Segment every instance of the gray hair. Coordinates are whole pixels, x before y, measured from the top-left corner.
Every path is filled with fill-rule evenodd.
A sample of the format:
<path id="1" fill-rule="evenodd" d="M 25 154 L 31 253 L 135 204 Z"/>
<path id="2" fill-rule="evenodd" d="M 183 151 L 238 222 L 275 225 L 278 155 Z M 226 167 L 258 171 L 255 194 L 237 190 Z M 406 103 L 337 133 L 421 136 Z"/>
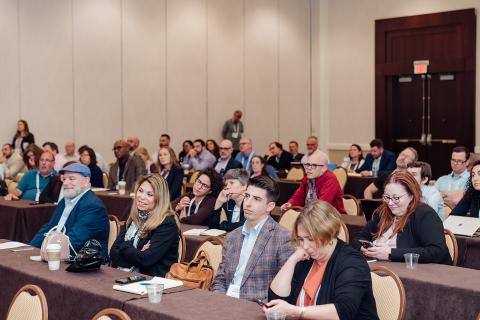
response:
<path id="1" fill-rule="evenodd" d="M 243 168 L 241 169 L 231 169 L 226 172 L 224 176 L 224 181 L 230 179 L 238 180 L 242 186 L 246 186 L 247 185 L 249 180 L 249 176 L 248 172 L 244 169 Z"/>

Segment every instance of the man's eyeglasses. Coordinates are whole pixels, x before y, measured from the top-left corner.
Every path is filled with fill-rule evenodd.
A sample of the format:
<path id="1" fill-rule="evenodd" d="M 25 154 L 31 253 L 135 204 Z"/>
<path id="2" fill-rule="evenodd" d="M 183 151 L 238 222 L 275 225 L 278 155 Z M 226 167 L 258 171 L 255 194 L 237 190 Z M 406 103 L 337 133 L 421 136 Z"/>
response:
<path id="1" fill-rule="evenodd" d="M 451 162 L 458 165 L 458 164 L 462 164 L 466 162 L 468 160 L 461 160 L 455 159 L 451 159 Z"/>
<path id="2" fill-rule="evenodd" d="M 196 183 L 199 187 L 200 185 L 200 188 L 206 190 L 210 188 L 210 186 L 204 183 L 199 179 L 198 178 L 195 182 L 195 185 Z"/>
<path id="3" fill-rule="evenodd" d="M 406 192 L 405 194 L 398 196 L 391 196 L 384 194 L 383 197 L 382 196 L 384 202 L 388 204 L 391 201 L 396 204 L 399 203 L 400 199 L 404 196 L 408 194 Z"/>
<path id="4" fill-rule="evenodd" d="M 322 167 L 325 165 L 321 164 L 305 163 L 303 165 L 305 169 L 317 169 L 318 167 Z"/>
<path id="5" fill-rule="evenodd" d="M 52 162 L 55 160 L 45 159 L 40 159 L 39 162 Z"/>
<path id="6" fill-rule="evenodd" d="M 233 148 L 230 147 L 219 147 L 219 150 L 229 150 Z"/>

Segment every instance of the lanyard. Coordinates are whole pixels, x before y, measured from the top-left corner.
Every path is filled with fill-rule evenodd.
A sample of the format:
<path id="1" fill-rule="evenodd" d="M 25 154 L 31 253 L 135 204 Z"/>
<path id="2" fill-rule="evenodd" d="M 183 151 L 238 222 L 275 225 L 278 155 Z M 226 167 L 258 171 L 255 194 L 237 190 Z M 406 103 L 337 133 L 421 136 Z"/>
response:
<path id="1" fill-rule="evenodd" d="M 233 132 L 238 134 L 239 130 L 239 123 L 236 124 L 236 125 L 233 123 L 232 123 L 234 131 L 233 129 Z"/>
<path id="2" fill-rule="evenodd" d="M 248 158 L 247 157 L 247 162 L 245 166 L 245 170 L 248 171 L 249 171 L 250 162 L 253 157 L 254 153 L 253 150 L 252 150 Z M 245 158 L 242 154 L 242 159 L 246 159 Z M 243 160 L 242 163 L 243 165 Z"/>
<path id="3" fill-rule="evenodd" d="M 189 205 L 187 216 L 190 216 L 191 214 L 191 208 L 195 200 L 195 197 L 193 197 L 190 202 Z M 198 212 L 200 205 L 202 202 L 204 198 L 203 197 L 197 205 L 195 209 L 193 214 L 196 214 Z"/>
<path id="4" fill-rule="evenodd" d="M 39 172 L 37 172 L 36 177 L 36 189 L 35 202 L 39 202 L 40 192 L 41 194 L 40 189 L 40 184 L 39 179 L 40 181 Z"/>
<path id="5" fill-rule="evenodd" d="M 159 173 L 164 177 L 162 178 L 167 179 L 168 175 L 169 175 L 170 171 L 165 170 L 167 169 L 161 169 L 163 170 Z"/>

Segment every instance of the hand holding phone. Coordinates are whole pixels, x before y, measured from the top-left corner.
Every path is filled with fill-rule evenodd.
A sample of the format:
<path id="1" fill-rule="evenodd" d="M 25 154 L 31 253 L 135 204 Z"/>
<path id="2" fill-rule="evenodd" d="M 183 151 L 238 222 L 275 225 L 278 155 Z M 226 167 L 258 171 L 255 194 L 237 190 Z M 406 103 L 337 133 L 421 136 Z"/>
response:
<path id="1" fill-rule="evenodd" d="M 375 246 L 376 245 L 372 242 L 365 240 L 359 240 L 359 241 L 361 244 L 363 248 L 367 249 Z"/>
<path id="2" fill-rule="evenodd" d="M 263 301 L 259 299 L 254 298 L 250 300 L 253 302 L 256 302 L 258 304 L 262 307 L 268 308 L 268 307 Z"/>
<path id="3" fill-rule="evenodd" d="M 146 280 L 146 277 L 142 276 L 131 276 L 127 278 L 123 278 L 115 280 L 115 281 L 117 284 L 121 284 L 123 285 Z"/>

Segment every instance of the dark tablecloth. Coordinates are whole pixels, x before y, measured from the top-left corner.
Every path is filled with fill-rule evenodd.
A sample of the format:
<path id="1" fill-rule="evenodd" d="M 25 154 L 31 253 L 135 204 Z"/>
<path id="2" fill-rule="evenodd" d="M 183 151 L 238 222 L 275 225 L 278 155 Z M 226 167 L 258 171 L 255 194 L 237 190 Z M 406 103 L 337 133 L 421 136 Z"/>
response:
<path id="1" fill-rule="evenodd" d="M 376 178 L 372 177 L 350 176 L 348 176 L 347 182 L 344 189 L 344 194 L 348 194 L 360 199 L 364 198 L 363 194 L 365 189 L 367 188 L 369 184 L 373 182 Z"/>
<path id="2" fill-rule="evenodd" d="M 120 221 L 127 221 L 133 201 L 133 198 L 128 195 L 120 195 L 114 191 L 100 191 L 95 194 L 102 200 L 106 207 L 109 214 L 115 215 Z"/>

